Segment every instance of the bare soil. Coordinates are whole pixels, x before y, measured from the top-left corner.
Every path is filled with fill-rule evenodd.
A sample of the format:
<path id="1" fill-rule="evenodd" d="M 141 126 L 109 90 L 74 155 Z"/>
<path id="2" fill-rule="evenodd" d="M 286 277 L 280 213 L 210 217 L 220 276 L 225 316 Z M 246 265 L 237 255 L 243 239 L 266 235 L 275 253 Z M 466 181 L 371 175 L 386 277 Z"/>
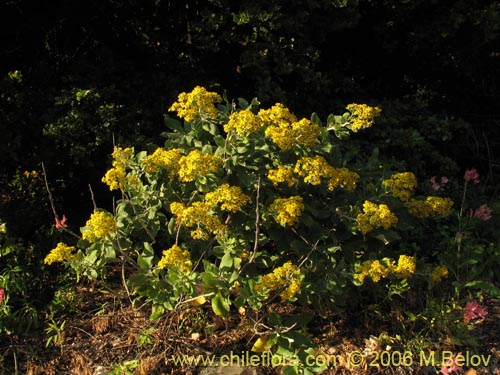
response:
<path id="1" fill-rule="evenodd" d="M 172 356 L 177 355 L 215 357 L 230 353 L 244 353 L 250 349 L 257 338 L 256 334 L 259 330 L 259 312 L 237 310 L 225 319 L 213 315 L 209 305 L 197 306 L 186 304 L 152 322 L 149 318 L 152 306 L 133 303 L 118 285 L 116 290 L 103 293 L 95 287 L 77 287 L 78 296 L 73 313 L 60 319 L 67 322 L 55 345 L 46 346 L 47 337 L 54 334 L 41 331 L 36 335 L 10 337 L 8 341 L 0 344 L 0 354 L 3 358 L 4 369 L 0 374 L 56 375 L 63 374 L 86 375 L 105 375 L 112 371 L 116 374 L 151 375 L 176 374 L 198 374 L 206 365 L 181 365 L 173 363 Z M 362 324 L 331 314 L 327 317 L 317 318 L 310 324 L 314 342 L 324 355 L 336 356 L 340 360 L 331 368 L 325 370 L 324 374 L 338 375 L 342 374 L 363 375 L 382 374 L 386 375 L 421 374 L 437 374 L 439 367 L 419 365 L 416 353 L 413 366 L 370 366 L 367 360 L 359 366 L 351 366 L 346 359 L 349 353 L 360 352 L 370 349 L 380 352 L 398 350 L 385 345 L 381 346 L 370 335 L 379 333 L 384 327 L 375 319 Z M 490 299 L 485 302 L 490 313 L 477 329 L 480 346 L 470 349 L 471 353 L 492 355 L 488 367 L 464 367 L 462 374 L 471 375 L 500 375 L 500 300 Z M 302 314 L 301 307 L 277 304 L 267 307 L 282 314 Z M 259 374 L 281 374 L 281 367 L 260 367 Z"/>

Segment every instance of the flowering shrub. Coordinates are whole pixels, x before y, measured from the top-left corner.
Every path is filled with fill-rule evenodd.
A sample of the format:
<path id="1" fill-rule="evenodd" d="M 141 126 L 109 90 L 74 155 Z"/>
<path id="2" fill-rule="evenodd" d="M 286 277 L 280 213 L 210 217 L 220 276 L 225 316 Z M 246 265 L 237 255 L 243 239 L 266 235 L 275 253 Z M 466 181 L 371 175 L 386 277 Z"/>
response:
<path id="1" fill-rule="evenodd" d="M 182 93 L 170 109 L 185 122 L 169 119 L 165 145 L 149 152 L 115 147 L 111 168 L 102 179 L 110 190 L 119 190 L 122 194 L 113 213 L 96 210 L 82 229 L 82 238 L 75 247 L 60 243 L 46 258 L 46 263 L 67 262 L 79 275 L 94 278 L 105 274 L 106 266 L 116 264 L 134 270 L 124 281 L 128 290 L 152 303 L 152 320 L 188 301 L 197 306 L 209 301 L 215 314 L 226 316 L 233 307 L 258 309 L 280 297 L 280 303 L 294 302 L 314 306 L 320 312 L 329 307 L 341 308 L 356 288 L 377 288 L 383 280 L 391 294 L 402 294 L 410 289 L 414 279 L 424 279 L 432 287 L 448 277 L 448 269 L 408 240 L 409 234 L 425 220 L 445 220 L 451 213 L 453 201 L 446 197 L 417 195 L 417 178 L 410 172 L 396 172 L 356 160 L 339 145 L 352 134 L 372 126 L 381 109 L 365 105 L 350 104 L 343 115 L 329 115 L 325 126 L 314 113 L 310 119 L 298 119 L 282 104 L 278 103 L 268 109 L 260 109 L 256 99 L 249 103 L 240 98 L 240 106 L 223 101 L 218 94 L 197 86 L 191 93 Z M 306 339 L 300 325 L 278 322 L 267 344 L 297 352 Z M 484 209 L 476 217 L 485 215 Z"/>

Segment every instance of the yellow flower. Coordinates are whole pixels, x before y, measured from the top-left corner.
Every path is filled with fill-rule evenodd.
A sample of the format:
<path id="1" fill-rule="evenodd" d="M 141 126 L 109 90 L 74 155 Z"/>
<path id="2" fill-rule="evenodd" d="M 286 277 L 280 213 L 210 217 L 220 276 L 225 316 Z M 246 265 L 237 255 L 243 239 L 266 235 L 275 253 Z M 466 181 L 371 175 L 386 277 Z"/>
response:
<path id="1" fill-rule="evenodd" d="M 390 179 L 384 180 L 383 183 L 385 187 L 391 190 L 393 196 L 405 202 L 409 200 L 413 191 L 417 184 L 416 178 L 414 174 L 410 172 L 406 172 L 402 173 L 397 173 L 392 175 Z"/>
<path id="2" fill-rule="evenodd" d="M 449 216 L 451 212 L 451 209 L 454 203 L 450 198 L 446 198 L 431 196 L 430 196 L 426 198 L 426 202 L 431 208 L 433 212 L 434 216 Z"/>
<path id="3" fill-rule="evenodd" d="M 112 161 L 113 168 L 107 171 L 105 175 L 102 179 L 102 182 L 108 185 L 111 191 L 114 190 L 124 189 L 125 184 L 127 181 L 127 174 L 126 169 L 129 165 L 131 159 L 134 153 L 132 148 L 127 148 L 115 147 L 112 154 L 113 158 L 113 163 Z"/>
<path id="4" fill-rule="evenodd" d="M 174 245 L 168 249 L 163 251 L 163 256 L 158 263 L 158 268 L 163 269 L 168 266 L 177 266 L 182 273 L 191 272 L 192 266 L 189 250 L 182 250 L 178 245 Z"/>
<path id="5" fill-rule="evenodd" d="M 101 211 L 97 211 L 91 215 L 90 219 L 86 223 L 87 230 L 86 228 L 82 234 L 82 238 L 89 241 L 89 242 L 93 242 L 97 239 L 103 238 L 115 231 L 116 225 L 113 217 L 111 214 Z"/>
<path id="6" fill-rule="evenodd" d="M 278 127 L 283 126 L 287 126 L 292 123 L 297 121 L 297 119 L 284 105 L 280 103 L 276 103 L 274 106 L 267 110 L 261 109 L 257 115 L 266 126 L 276 126 Z"/>
<path id="7" fill-rule="evenodd" d="M 425 201 L 415 200 L 411 200 L 406 203 L 406 206 L 409 211 L 411 215 L 421 219 L 425 219 L 431 217 L 445 216 L 449 216 L 451 212 L 451 209 L 454 203 L 450 198 L 444 198 L 440 197 L 428 196 Z"/>
<path id="8" fill-rule="evenodd" d="M 400 255 L 397 266 L 392 270 L 396 275 L 397 277 L 401 279 L 405 279 L 409 278 L 415 273 L 416 267 L 416 263 L 415 258 L 410 256 L 404 255 Z"/>
<path id="9" fill-rule="evenodd" d="M 161 148 L 157 148 L 154 153 L 148 156 L 144 159 L 143 164 L 147 173 L 155 173 L 159 171 L 164 170 L 168 171 L 170 177 L 173 178 L 178 172 L 180 168 L 179 162 L 182 156 L 183 150 L 176 148 L 168 150 Z"/>
<path id="10" fill-rule="evenodd" d="M 310 147 L 314 147 L 318 142 L 318 138 L 321 134 L 321 128 L 318 124 L 314 124 L 309 120 L 305 118 L 292 124 L 292 133 L 296 143 L 305 146 Z"/>
<path id="11" fill-rule="evenodd" d="M 368 276 L 374 281 L 372 282 L 378 283 L 382 278 L 386 278 L 390 273 L 390 265 L 389 268 L 385 261 L 383 263 L 378 260 L 368 260 L 356 266 L 356 272 L 353 276 L 353 278 L 361 283 L 363 283 L 366 277 Z"/>
<path id="12" fill-rule="evenodd" d="M 406 201 L 406 206 L 410 214 L 416 217 L 421 219 L 425 219 L 431 216 L 433 212 L 432 213 L 432 208 L 428 205 L 426 201 L 423 201 L 413 199 L 407 202 Z"/>
<path id="13" fill-rule="evenodd" d="M 102 179 L 102 182 L 108 185 L 111 191 L 116 190 L 123 190 L 126 179 L 127 174 L 125 170 L 122 166 L 117 166 L 119 167 L 114 167 L 108 170 L 105 175 Z"/>
<path id="14" fill-rule="evenodd" d="M 298 196 L 293 196 L 289 198 L 279 198 L 274 201 L 270 206 L 269 210 L 275 217 L 276 222 L 283 226 L 291 226 L 299 221 L 299 217 L 302 213 L 304 206 L 302 202 L 303 201 L 302 197 Z"/>
<path id="15" fill-rule="evenodd" d="M 182 156 L 179 160 L 179 169 L 178 173 L 180 181 L 185 182 L 189 182 L 195 180 L 197 175 L 205 175 L 210 172 L 216 173 L 224 161 L 217 155 L 207 154 L 203 154 L 198 150 L 193 150 L 186 156 Z"/>
<path id="16" fill-rule="evenodd" d="M 290 188 L 297 183 L 297 179 L 294 176 L 294 171 L 292 167 L 280 165 L 277 169 L 270 169 L 268 172 L 268 179 L 272 182 L 274 186 L 277 186 L 279 183 L 286 182 Z"/>
<path id="17" fill-rule="evenodd" d="M 204 87 L 196 86 L 191 93 L 184 93 L 179 94 L 177 102 L 173 103 L 169 110 L 176 112 L 179 117 L 189 122 L 195 120 L 198 116 L 203 117 L 207 116 L 214 119 L 217 115 L 217 110 L 214 103 L 219 103 L 223 100 L 220 95 L 214 92 L 208 92 Z"/>
<path id="18" fill-rule="evenodd" d="M 256 290 L 260 292 L 265 289 L 270 290 L 279 290 L 283 289 L 279 294 L 283 302 L 290 299 L 301 292 L 301 285 L 303 277 L 298 267 L 292 264 L 290 260 L 281 266 L 275 269 L 270 273 L 263 276 L 261 281 L 256 286 Z"/>
<path id="19" fill-rule="evenodd" d="M 321 127 L 306 119 L 298 121 L 294 115 L 290 113 L 288 109 L 279 103 L 267 110 L 260 110 L 258 116 L 266 127 L 265 136 L 271 139 L 282 150 L 288 150 L 297 145 L 301 145 L 309 147 L 315 146 L 318 142 L 318 137 L 321 133 Z"/>
<path id="20" fill-rule="evenodd" d="M 378 205 L 369 201 L 365 201 L 363 205 L 363 213 L 357 214 L 357 219 L 358 227 L 363 234 L 366 234 L 371 231 L 377 228 L 383 227 L 384 229 L 388 229 L 396 225 L 398 221 L 397 217 L 392 213 L 387 205 L 383 204 Z"/>
<path id="21" fill-rule="evenodd" d="M 447 267 L 442 265 L 438 265 L 433 271 L 431 275 L 431 277 L 435 284 L 437 284 L 441 282 L 442 280 L 443 279 L 448 277 L 449 273 Z"/>
<path id="22" fill-rule="evenodd" d="M 359 281 L 362 285 L 366 277 L 370 277 L 376 284 L 383 278 L 387 278 L 390 274 L 394 274 L 397 278 L 404 279 L 411 277 L 415 273 L 416 267 L 416 263 L 414 258 L 406 255 L 401 255 L 398 260 L 397 266 L 392 258 L 385 258 L 380 261 L 378 260 L 367 260 L 356 266 L 356 270 L 353 275 L 353 279 Z"/>
<path id="23" fill-rule="evenodd" d="M 235 213 L 244 205 L 251 199 L 242 192 L 241 188 L 237 186 L 231 186 L 227 184 L 222 184 L 224 185 L 219 186 L 215 191 L 207 193 L 205 197 L 205 201 L 211 208 L 222 202 L 221 209 L 227 211 Z"/>
<path id="24" fill-rule="evenodd" d="M 211 205 L 205 202 L 195 202 L 190 206 L 186 207 L 177 201 L 170 204 L 170 211 L 176 216 L 176 226 L 183 225 L 188 228 L 195 227 L 195 229 L 191 231 L 191 237 L 194 239 L 200 239 L 207 240 L 210 234 L 224 236 L 227 232 L 227 228 L 211 210 Z"/>
<path id="25" fill-rule="evenodd" d="M 333 168 L 323 157 L 318 155 L 314 157 L 304 157 L 298 160 L 295 166 L 294 172 L 298 174 L 300 177 L 304 177 L 304 182 L 309 183 L 313 185 L 319 185 L 321 182 L 321 178 L 326 178 L 330 177 L 332 168 Z"/>
<path id="26" fill-rule="evenodd" d="M 113 160 L 113 166 L 118 167 L 116 166 L 121 166 L 125 167 L 129 164 L 130 160 L 132 157 L 134 152 L 132 148 L 126 148 L 124 149 L 120 147 L 115 147 L 113 153 L 112 152 Z"/>
<path id="27" fill-rule="evenodd" d="M 340 186 L 349 191 L 354 190 L 358 181 L 360 177 L 357 173 L 350 170 L 346 168 L 330 168 L 328 179 L 329 177 L 328 186 L 328 190 L 333 191 L 336 187 Z"/>
<path id="28" fill-rule="evenodd" d="M 381 114 L 381 109 L 377 107 L 373 107 L 363 104 L 350 104 L 345 108 L 351 113 L 351 117 L 349 121 L 350 125 L 350 129 L 354 132 L 356 132 L 362 129 L 371 127 L 374 122 L 374 118 Z"/>
<path id="29" fill-rule="evenodd" d="M 239 136 L 254 133 L 260 130 L 263 126 L 261 119 L 248 109 L 247 109 L 232 113 L 229 117 L 228 123 L 224 125 L 224 131 L 229 132 L 234 129 Z"/>
<path id="30" fill-rule="evenodd" d="M 304 157 L 298 160 L 295 166 L 294 172 L 304 178 L 304 182 L 314 185 L 319 185 L 322 178 L 328 179 L 328 189 L 332 192 L 336 187 L 341 186 L 348 190 L 353 190 L 356 186 L 357 181 L 359 180 L 359 176 L 357 173 L 353 172 L 346 168 L 333 168 L 323 157 L 318 155 L 314 157 Z"/>
<path id="31" fill-rule="evenodd" d="M 70 261 L 76 259 L 77 255 L 73 253 L 75 251 L 75 247 L 67 245 L 61 242 L 57 244 L 56 248 L 52 249 L 50 253 L 44 258 L 44 263 L 50 265 L 55 262 L 61 262 Z"/>

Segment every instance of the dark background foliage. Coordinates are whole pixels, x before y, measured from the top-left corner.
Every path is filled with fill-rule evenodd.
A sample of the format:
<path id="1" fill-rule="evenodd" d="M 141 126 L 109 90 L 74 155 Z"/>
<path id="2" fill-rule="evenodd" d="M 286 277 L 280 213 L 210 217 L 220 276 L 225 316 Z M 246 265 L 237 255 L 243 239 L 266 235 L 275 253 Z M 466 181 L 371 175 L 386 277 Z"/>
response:
<path id="1" fill-rule="evenodd" d="M 422 179 L 435 175 L 455 175 L 465 168 L 476 167 L 486 179 L 490 195 L 497 195 L 500 133 L 499 81 L 500 49 L 498 34 L 500 25 L 500 2 L 491 0 L 338 0 L 166 1 L 100 0 L 48 1 L 6 0 L 2 5 L 0 29 L 1 48 L 0 53 L 0 150 L 4 156 L 0 167 L 1 197 L 0 217 L 7 222 L 12 235 L 34 245 L 35 252 L 42 260 L 55 239 L 51 234 L 53 218 L 41 179 L 34 183 L 22 180 L 24 171 L 41 171 L 41 161 L 45 164 L 58 211 L 66 214 L 74 227 L 82 226 L 92 209 L 88 184 L 92 186 L 99 206 L 109 205 L 110 194 L 100 182 L 114 143 L 144 149 L 163 142 L 159 135 L 165 128 L 163 116 L 180 91 L 189 91 L 197 84 L 226 94 L 229 98 L 257 96 L 265 107 L 281 101 L 299 115 L 308 116 L 315 110 L 324 120 L 329 113 L 341 113 L 347 103 L 360 102 L 381 106 L 385 112 L 374 128 L 352 140 L 359 144 L 360 159 L 370 154 L 376 145 L 387 159 L 397 157 Z"/>

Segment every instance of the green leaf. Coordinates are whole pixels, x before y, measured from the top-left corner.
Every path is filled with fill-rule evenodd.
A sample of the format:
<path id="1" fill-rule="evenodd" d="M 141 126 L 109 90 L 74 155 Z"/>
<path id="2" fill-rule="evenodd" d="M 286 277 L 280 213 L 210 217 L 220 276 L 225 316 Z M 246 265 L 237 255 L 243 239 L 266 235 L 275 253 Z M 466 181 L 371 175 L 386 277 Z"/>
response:
<path id="1" fill-rule="evenodd" d="M 181 124 L 181 122 L 169 116 L 170 115 L 165 114 L 164 117 L 164 124 L 170 129 L 177 132 L 184 133 L 184 130 Z"/>
<path id="2" fill-rule="evenodd" d="M 224 297 L 219 293 L 217 293 L 211 301 L 212 303 L 212 308 L 215 314 L 219 316 L 227 316 L 229 312 L 230 308 L 230 303 L 229 299 Z"/>
<path id="3" fill-rule="evenodd" d="M 154 254 L 154 250 L 149 242 L 143 242 L 144 250 L 145 250 L 143 254 L 147 255 L 148 256 L 153 256 Z"/>
<path id="4" fill-rule="evenodd" d="M 466 284 L 465 283 L 465 287 L 471 288 L 474 289 L 480 289 L 487 293 L 491 296 L 496 298 L 500 298 L 500 289 L 493 285 L 485 281 L 479 280 L 475 281 L 473 281 Z"/>
<path id="5" fill-rule="evenodd" d="M 172 235 L 175 233 L 175 217 L 172 217 L 169 221 L 167 226 L 168 232 L 171 236 Z"/>
<path id="6" fill-rule="evenodd" d="M 154 256 L 145 256 L 141 254 L 141 255 L 138 256 L 137 261 L 138 264 L 140 268 L 151 268 L 153 264 L 153 260 Z"/>
<path id="7" fill-rule="evenodd" d="M 150 320 L 153 321 L 163 316 L 166 310 L 164 306 L 159 304 L 155 304 L 152 308 L 152 312 L 150 316 Z"/>
<path id="8" fill-rule="evenodd" d="M 311 117 L 311 121 L 312 123 L 317 125 L 322 126 L 322 123 L 318 115 L 314 112 L 315 113 L 312 113 Z"/>
<path id="9" fill-rule="evenodd" d="M 214 141 L 216 145 L 220 147 L 224 147 L 225 145 L 225 138 L 220 135 L 218 135 L 214 137 Z"/>
<path id="10" fill-rule="evenodd" d="M 244 110 L 245 109 L 249 106 L 249 105 L 248 101 L 242 98 L 238 98 L 238 103 L 240 108 Z"/>
<path id="11" fill-rule="evenodd" d="M 228 268 L 232 268 L 234 263 L 234 260 L 232 255 L 230 252 L 226 252 L 222 258 L 221 261 L 219 268 L 220 269 Z"/>

